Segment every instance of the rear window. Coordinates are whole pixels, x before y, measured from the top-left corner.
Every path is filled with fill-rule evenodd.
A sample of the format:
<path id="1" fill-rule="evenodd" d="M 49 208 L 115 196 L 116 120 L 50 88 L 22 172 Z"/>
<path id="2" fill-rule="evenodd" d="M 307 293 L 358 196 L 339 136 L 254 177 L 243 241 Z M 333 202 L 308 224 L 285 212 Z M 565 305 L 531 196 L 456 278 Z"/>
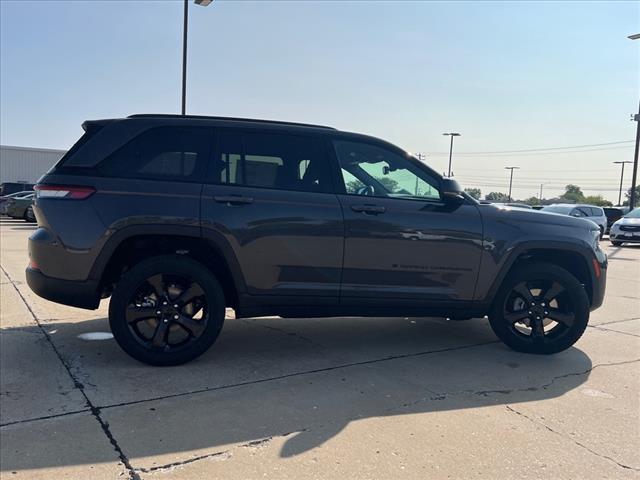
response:
<path id="1" fill-rule="evenodd" d="M 153 128 L 142 133 L 112 154 L 99 164 L 98 170 L 102 175 L 117 177 L 190 181 L 201 181 L 203 165 L 209 154 L 209 147 L 211 136 L 211 129 L 199 127 L 178 127 L 170 126 Z"/>
<path id="2" fill-rule="evenodd" d="M 62 157 L 49 171 L 48 173 L 50 173 L 57 169 L 59 169 L 64 166 L 68 159 L 72 158 L 84 145 L 102 129 L 103 125 L 91 123 L 87 124 L 85 122 L 85 132 L 78 140 Z"/>

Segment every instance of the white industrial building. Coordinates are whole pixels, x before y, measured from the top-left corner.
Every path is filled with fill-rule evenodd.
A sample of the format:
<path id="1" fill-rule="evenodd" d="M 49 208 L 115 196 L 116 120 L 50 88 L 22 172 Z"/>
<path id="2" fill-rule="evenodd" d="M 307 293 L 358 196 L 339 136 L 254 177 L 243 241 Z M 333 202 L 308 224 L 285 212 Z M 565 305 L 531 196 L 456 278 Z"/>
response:
<path id="1" fill-rule="evenodd" d="M 34 183 L 67 152 L 64 150 L 10 146 L 0 146 L 0 183 L 13 182 Z"/>

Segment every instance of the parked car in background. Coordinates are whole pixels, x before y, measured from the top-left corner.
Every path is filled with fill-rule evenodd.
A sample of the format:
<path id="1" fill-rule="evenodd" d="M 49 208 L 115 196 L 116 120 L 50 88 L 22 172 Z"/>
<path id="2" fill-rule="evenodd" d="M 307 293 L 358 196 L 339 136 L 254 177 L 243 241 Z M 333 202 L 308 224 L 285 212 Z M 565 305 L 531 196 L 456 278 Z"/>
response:
<path id="1" fill-rule="evenodd" d="M 573 217 L 584 218 L 593 222 L 599 226 L 601 233 L 600 238 L 602 239 L 607 228 L 607 218 L 602 207 L 579 204 L 553 204 L 544 207 L 540 210 L 547 212 L 568 215 Z"/>
<path id="2" fill-rule="evenodd" d="M 11 198 L 8 200 L 6 208 L 6 215 L 7 215 L 13 218 L 21 218 L 29 222 L 34 222 L 36 221 L 32 206 L 35 193 L 31 193 L 24 196 L 19 196 Z"/>
<path id="3" fill-rule="evenodd" d="M 610 241 L 615 246 L 620 246 L 624 243 L 640 243 L 640 207 L 634 209 L 612 225 L 610 232 Z"/>
<path id="4" fill-rule="evenodd" d="M 33 191 L 34 184 L 27 183 L 21 182 L 5 182 L 0 185 L 0 196 L 6 196 L 15 193 L 25 191 L 29 191 L 29 192 Z"/>
<path id="5" fill-rule="evenodd" d="M 626 212 L 624 207 L 603 207 L 604 212 L 607 218 L 607 227 L 605 233 L 609 233 L 610 229 L 613 224 L 624 216 Z"/>
<path id="6" fill-rule="evenodd" d="M 10 199 L 16 197 L 22 197 L 34 193 L 34 190 L 28 190 L 26 191 L 22 191 L 13 193 L 0 197 L 0 215 L 6 215 L 6 208 Z"/>
<path id="7" fill-rule="evenodd" d="M 155 365 L 175 365 L 196 358 L 215 342 L 224 321 L 225 307 L 234 308 L 236 318 L 276 315 L 293 318 L 336 316 L 443 316 L 461 320 L 487 316 L 495 334 L 514 350 L 540 354 L 557 353 L 572 346 L 586 329 L 590 312 L 602 304 L 606 282 L 607 260 L 598 240 L 600 229 L 591 221 L 530 210 L 478 204 L 453 179 L 445 178 L 403 150 L 380 139 L 319 126 L 274 121 L 170 115 L 137 115 L 122 119 L 84 122 L 85 135 L 39 182 L 34 206 L 39 225 L 29 239 L 27 282 L 36 295 L 60 303 L 94 310 L 109 295 L 109 323 L 116 342 L 135 359 Z"/>

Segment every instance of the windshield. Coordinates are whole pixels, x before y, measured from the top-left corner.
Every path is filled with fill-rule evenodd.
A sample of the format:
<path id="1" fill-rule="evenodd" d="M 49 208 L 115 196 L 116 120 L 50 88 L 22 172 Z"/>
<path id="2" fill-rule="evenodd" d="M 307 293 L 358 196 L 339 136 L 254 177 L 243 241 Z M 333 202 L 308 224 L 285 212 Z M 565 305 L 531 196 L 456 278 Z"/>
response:
<path id="1" fill-rule="evenodd" d="M 546 206 L 542 208 L 542 211 L 545 211 L 555 213 L 568 214 L 571 210 L 574 207 L 570 206 L 565 206 L 553 205 L 551 206 Z"/>
<path id="2" fill-rule="evenodd" d="M 640 207 L 636 208 L 624 216 L 624 218 L 640 218 Z"/>

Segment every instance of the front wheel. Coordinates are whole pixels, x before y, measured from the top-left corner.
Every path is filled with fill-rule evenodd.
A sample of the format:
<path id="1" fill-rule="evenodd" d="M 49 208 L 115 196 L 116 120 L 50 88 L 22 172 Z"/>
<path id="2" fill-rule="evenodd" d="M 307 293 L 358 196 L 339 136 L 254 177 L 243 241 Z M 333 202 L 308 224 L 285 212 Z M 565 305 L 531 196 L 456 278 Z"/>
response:
<path id="1" fill-rule="evenodd" d="M 139 361 L 154 365 L 178 365 L 196 358 L 206 351 L 217 339 L 224 320 L 225 306 L 223 291 L 219 283 L 208 269 L 191 258 L 177 255 L 165 255 L 151 258 L 138 263 L 123 275 L 114 290 L 109 307 L 109 321 L 114 338 L 125 352 Z"/>
<path id="2" fill-rule="evenodd" d="M 574 276 L 564 269 L 552 264 L 538 264 L 518 267 L 507 276 L 493 304 L 489 318 L 492 329 L 503 342 L 513 349 L 521 352 L 539 354 L 550 354 L 562 351 L 573 345 L 585 331 L 588 322 L 590 302 L 583 286 Z"/>
<path id="3" fill-rule="evenodd" d="M 611 241 L 611 244 L 614 246 L 618 247 L 622 245 L 622 242 L 616 241 Z"/>

